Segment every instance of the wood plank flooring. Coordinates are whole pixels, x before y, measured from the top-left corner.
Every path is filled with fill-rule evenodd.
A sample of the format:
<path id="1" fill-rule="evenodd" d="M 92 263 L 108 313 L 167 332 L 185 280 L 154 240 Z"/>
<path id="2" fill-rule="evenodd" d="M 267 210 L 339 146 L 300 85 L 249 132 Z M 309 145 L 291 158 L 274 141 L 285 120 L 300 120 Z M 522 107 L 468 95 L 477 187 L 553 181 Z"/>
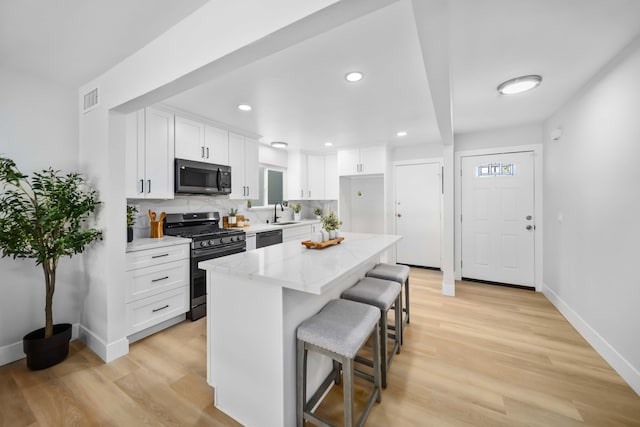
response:
<path id="1" fill-rule="evenodd" d="M 369 426 L 640 426 L 640 398 L 582 338 L 542 295 L 531 291 L 465 282 L 457 283 L 455 298 L 441 296 L 441 272 L 412 268 L 411 275 L 412 320 L 406 331 L 401 354 L 395 357 L 389 373 L 389 387 L 383 391 L 382 403 L 374 407 L 367 422 Z M 213 391 L 206 383 L 206 342 L 205 321 L 185 322 L 133 344 L 128 355 L 106 365 L 80 342 L 72 342 L 70 356 L 61 364 L 44 371 L 28 372 L 24 360 L 0 367 L 0 426 L 136 426 L 140 425 L 233 426 L 238 424 L 213 407 Z M 340 387 L 334 387 L 318 410 L 319 414 L 341 424 L 342 395 Z M 355 391 L 359 406 L 363 406 L 368 393 L 368 384 L 361 382 Z"/>

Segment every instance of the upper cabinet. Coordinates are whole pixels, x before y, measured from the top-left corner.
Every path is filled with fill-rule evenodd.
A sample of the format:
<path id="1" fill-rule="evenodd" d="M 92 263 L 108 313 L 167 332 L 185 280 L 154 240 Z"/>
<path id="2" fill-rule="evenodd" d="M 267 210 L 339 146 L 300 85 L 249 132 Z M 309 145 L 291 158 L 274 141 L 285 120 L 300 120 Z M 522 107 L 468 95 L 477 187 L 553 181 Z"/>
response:
<path id="1" fill-rule="evenodd" d="M 349 175 L 376 174 L 382 174 L 385 172 L 386 160 L 386 151 L 384 147 L 374 147 L 370 148 L 366 148 L 346 150 L 339 150 L 337 156 L 338 176 Z"/>
<path id="2" fill-rule="evenodd" d="M 339 196 L 339 178 L 337 170 L 337 157 L 336 153 L 331 155 L 325 155 L 325 199 L 330 200 L 338 200 Z"/>
<path id="3" fill-rule="evenodd" d="M 151 108 L 146 108 L 127 116 L 125 174 L 125 193 L 127 198 L 138 198 L 170 199 L 174 198 L 174 114 Z"/>
<path id="4" fill-rule="evenodd" d="M 229 163 L 228 140 L 228 131 L 211 126 L 204 123 L 179 116 L 175 116 L 175 157 L 178 158 L 215 164 L 222 164 L 226 165 Z"/>
<path id="5" fill-rule="evenodd" d="M 335 160 L 332 164 L 331 159 L 335 159 L 334 155 L 329 156 L 314 154 L 308 154 L 297 151 L 290 151 L 288 157 L 288 166 L 287 170 L 288 182 L 288 198 L 292 200 L 322 200 L 337 199 L 337 172 L 335 168 Z M 327 174 L 335 175 L 335 189 L 333 180 L 329 178 Z M 327 171 L 327 164 L 330 166 Z"/>
<path id="6" fill-rule="evenodd" d="M 229 141 L 228 148 L 229 164 L 232 168 L 231 172 L 232 180 L 232 191 L 230 195 L 230 199 L 258 199 L 259 195 L 258 186 L 258 141 L 236 134 L 229 132 Z"/>

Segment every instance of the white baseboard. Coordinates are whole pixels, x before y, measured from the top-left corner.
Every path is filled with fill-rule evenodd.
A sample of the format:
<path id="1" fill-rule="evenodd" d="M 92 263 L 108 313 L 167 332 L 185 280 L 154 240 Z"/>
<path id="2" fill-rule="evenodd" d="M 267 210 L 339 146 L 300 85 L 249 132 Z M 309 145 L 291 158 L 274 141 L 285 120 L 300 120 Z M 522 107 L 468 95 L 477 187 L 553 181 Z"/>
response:
<path id="1" fill-rule="evenodd" d="M 443 278 L 442 287 L 442 295 L 447 296 L 455 296 L 455 282 L 453 283 L 445 283 L 444 279 Z"/>
<path id="2" fill-rule="evenodd" d="M 23 350 L 23 341 L 21 341 L 4 346 L 0 348 L 0 366 L 15 362 L 16 361 L 26 357 Z M 72 324 L 72 336 L 71 340 L 74 340 L 78 338 L 79 324 Z"/>
<path id="3" fill-rule="evenodd" d="M 125 338 L 120 339 L 111 343 L 107 344 L 103 340 L 90 330 L 81 324 L 79 327 L 79 339 L 85 343 L 90 349 L 104 361 L 107 363 L 125 355 L 129 352 L 129 341 Z"/>
<path id="4" fill-rule="evenodd" d="M 182 314 L 172 318 L 164 321 L 156 325 L 128 336 L 127 338 L 130 344 L 153 334 L 162 330 L 170 327 L 182 322 L 186 320 L 186 314 Z"/>
<path id="5" fill-rule="evenodd" d="M 621 355 L 601 336 L 577 313 L 549 287 L 543 284 L 542 289 L 543 293 L 569 322 L 582 336 L 612 367 L 632 388 L 640 396 L 640 372 Z"/>

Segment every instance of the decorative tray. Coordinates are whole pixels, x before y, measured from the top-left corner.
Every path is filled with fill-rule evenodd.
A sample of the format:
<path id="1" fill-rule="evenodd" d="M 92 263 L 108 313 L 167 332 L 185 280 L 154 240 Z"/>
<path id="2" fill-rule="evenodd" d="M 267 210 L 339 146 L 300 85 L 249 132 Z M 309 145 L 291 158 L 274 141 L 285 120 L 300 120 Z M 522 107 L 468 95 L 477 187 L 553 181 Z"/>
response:
<path id="1" fill-rule="evenodd" d="M 344 240 L 344 237 L 339 237 L 335 239 L 331 239 L 323 242 L 313 242 L 309 240 L 303 241 L 302 240 L 301 244 L 308 248 L 321 249 L 337 244 Z"/>

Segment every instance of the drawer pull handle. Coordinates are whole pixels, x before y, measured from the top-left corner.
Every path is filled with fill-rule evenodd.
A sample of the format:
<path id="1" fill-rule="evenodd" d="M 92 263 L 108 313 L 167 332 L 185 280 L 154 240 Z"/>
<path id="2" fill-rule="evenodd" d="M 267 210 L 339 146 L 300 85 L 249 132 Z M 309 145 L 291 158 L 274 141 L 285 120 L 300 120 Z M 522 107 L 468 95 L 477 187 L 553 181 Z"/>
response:
<path id="1" fill-rule="evenodd" d="M 167 305 L 164 306 L 156 309 L 153 309 L 152 312 L 155 312 L 153 313 L 160 311 L 169 307 L 168 303 Z"/>
<path id="2" fill-rule="evenodd" d="M 167 252 L 166 254 L 156 255 L 155 255 L 151 257 L 155 259 L 156 258 L 157 258 L 169 256 L 169 255 Z"/>
<path id="3" fill-rule="evenodd" d="M 165 276 L 157 279 L 153 279 L 152 281 L 153 283 L 168 279 L 169 277 L 170 276 Z"/>

